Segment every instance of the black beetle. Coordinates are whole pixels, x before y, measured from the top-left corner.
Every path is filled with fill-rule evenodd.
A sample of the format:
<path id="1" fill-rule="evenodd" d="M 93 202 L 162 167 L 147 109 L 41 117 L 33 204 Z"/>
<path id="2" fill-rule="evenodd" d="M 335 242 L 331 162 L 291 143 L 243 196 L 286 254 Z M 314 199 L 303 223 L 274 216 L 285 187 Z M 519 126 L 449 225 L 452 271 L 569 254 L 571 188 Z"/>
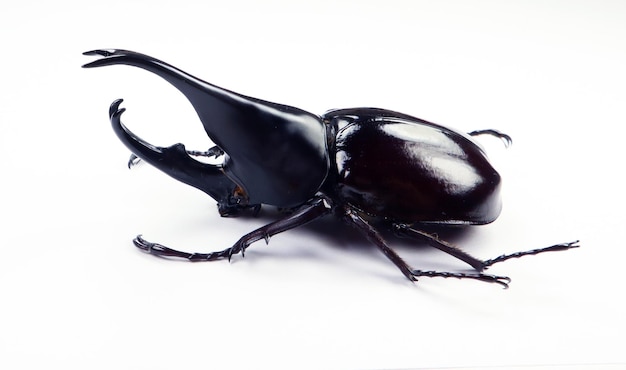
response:
<path id="1" fill-rule="evenodd" d="M 115 133 L 133 154 L 129 166 L 139 157 L 174 178 L 203 191 L 216 200 L 221 216 L 233 216 L 248 208 L 257 213 L 263 203 L 289 211 L 285 217 L 249 233 L 225 250 L 211 253 L 186 253 L 147 241 L 139 235 L 133 241 L 137 247 L 154 255 L 185 258 L 191 261 L 210 261 L 225 258 L 244 251 L 251 243 L 299 226 L 332 213 L 354 226 L 372 242 L 413 282 L 420 276 L 468 278 L 508 286 L 509 278 L 481 273 L 489 266 L 512 258 L 579 247 L 577 241 L 502 256 L 488 260 L 480 260 L 429 233 L 417 229 L 415 225 L 436 224 L 477 225 L 490 223 L 498 217 L 501 209 L 499 173 L 490 165 L 485 153 L 470 137 L 485 134 L 497 136 L 510 145 L 511 137 L 494 130 L 479 130 L 466 134 L 404 114 L 382 109 L 362 108 L 331 110 L 320 117 L 297 108 L 249 97 L 217 87 L 150 56 L 129 50 L 95 50 L 83 53 L 104 57 L 82 66 L 86 68 L 120 64 L 139 67 L 159 75 L 181 91 L 193 105 L 208 135 L 216 146 L 205 152 L 187 151 L 182 143 L 167 147 L 156 147 L 137 137 L 121 123 L 121 98 L 110 105 L 109 116 Z M 465 273 L 414 270 L 387 244 L 374 224 L 381 224 L 393 230 L 397 235 L 423 241 L 469 264 L 477 272 Z M 223 156 L 222 164 L 209 164 L 195 160 L 190 156 Z"/>

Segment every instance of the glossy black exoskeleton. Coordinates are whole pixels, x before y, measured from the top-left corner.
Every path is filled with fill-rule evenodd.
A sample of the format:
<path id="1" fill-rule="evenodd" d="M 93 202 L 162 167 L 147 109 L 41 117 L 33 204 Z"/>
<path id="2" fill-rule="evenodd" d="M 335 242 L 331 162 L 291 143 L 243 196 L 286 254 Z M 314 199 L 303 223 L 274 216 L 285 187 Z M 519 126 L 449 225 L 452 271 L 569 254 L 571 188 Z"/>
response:
<path id="1" fill-rule="evenodd" d="M 187 151 L 182 143 L 167 147 L 156 147 L 137 137 L 121 123 L 120 99 L 111 104 L 109 115 L 115 133 L 134 155 L 129 165 L 138 157 L 178 180 L 202 190 L 216 200 L 221 216 L 232 216 L 245 209 L 259 210 L 262 204 L 290 210 L 286 216 L 246 235 L 229 248 L 213 253 L 186 253 L 150 242 L 137 235 L 133 242 L 137 247 L 154 255 L 184 258 L 193 261 L 212 261 L 243 252 L 252 243 L 333 213 L 358 229 L 372 242 L 413 282 L 419 276 L 469 278 L 508 286 L 509 278 L 481 273 L 488 267 L 511 258 L 578 247 L 578 241 L 505 255 L 489 260 L 479 260 L 435 236 L 420 230 L 418 226 L 429 223 L 475 225 L 490 223 L 498 217 L 501 209 L 499 174 L 490 164 L 483 150 L 473 141 L 472 136 L 487 134 L 501 138 L 510 144 L 510 137 L 494 130 L 480 130 L 466 134 L 407 115 L 383 109 L 363 108 L 331 110 L 320 117 L 297 108 L 245 96 L 210 84 L 152 57 L 127 50 L 94 50 L 83 54 L 104 57 L 82 66 L 86 68 L 120 64 L 139 67 L 159 75 L 181 91 L 193 105 L 208 135 L 216 146 L 205 152 Z M 469 264 L 476 273 L 461 273 L 414 270 L 385 242 L 375 225 L 385 225 L 401 236 L 425 242 Z M 208 164 L 191 158 L 200 155 L 223 157 L 222 164 Z"/>

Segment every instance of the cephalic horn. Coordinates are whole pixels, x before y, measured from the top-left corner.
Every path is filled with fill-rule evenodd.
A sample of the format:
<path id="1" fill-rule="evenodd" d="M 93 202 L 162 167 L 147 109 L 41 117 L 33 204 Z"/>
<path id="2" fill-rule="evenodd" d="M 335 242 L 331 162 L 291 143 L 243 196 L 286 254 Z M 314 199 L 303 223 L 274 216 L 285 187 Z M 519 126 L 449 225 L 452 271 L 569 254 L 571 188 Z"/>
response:
<path id="1" fill-rule="evenodd" d="M 109 111 L 110 120 L 114 131 L 120 140 L 138 157 L 174 178 L 206 193 L 218 202 L 220 214 L 225 215 L 236 212 L 237 208 L 244 208 L 248 204 L 242 204 L 232 195 L 236 186 L 223 172 L 221 166 L 204 163 L 193 159 L 187 153 L 183 144 L 176 144 L 169 147 L 158 147 L 146 142 L 129 130 L 121 121 L 121 117 L 126 108 L 118 108 L 124 100 L 118 99 L 111 104 Z"/>
<path id="2" fill-rule="evenodd" d="M 129 65 L 145 69 L 156 74 L 169 82 L 185 95 L 194 107 L 210 139 L 226 153 L 224 165 L 219 169 L 243 190 L 251 205 L 264 203 L 284 207 L 291 207 L 301 204 L 315 194 L 325 179 L 330 166 L 326 138 L 326 129 L 320 117 L 297 108 L 269 102 L 235 93 L 208 83 L 164 62 L 146 55 L 121 49 L 88 51 L 84 55 L 98 55 L 104 57 L 82 66 L 88 68 L 119 64 Z M 151 163 L 145 156 L 155 156 L 154 147 L 131 135 L 128 140 L 141 152 L 133 152 L 139 157 Z M 215 167 L 206 167 L 191 175 L 197 177 L 201 171 L 215 171 Z M 199 179 L 192 180 L 182 181 L 196 187 Z M 120 124 L 122 136 L 131 133 Z M 159 168 L 167 173 L 173 169 Z"/>

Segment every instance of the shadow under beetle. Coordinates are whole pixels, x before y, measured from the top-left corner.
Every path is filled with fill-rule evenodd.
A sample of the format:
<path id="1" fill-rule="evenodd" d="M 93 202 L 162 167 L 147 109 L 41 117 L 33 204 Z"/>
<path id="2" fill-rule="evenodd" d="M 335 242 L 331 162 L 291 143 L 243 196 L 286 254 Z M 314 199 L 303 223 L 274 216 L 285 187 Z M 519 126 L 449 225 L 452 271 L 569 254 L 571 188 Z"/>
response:
<path id="1" fill-rule="evenodd" d="M 82 66 L 87 68 L 121 64 L 143 68 L 163 78 L 181 91 L 193 105 L 208 135 L 216 146 L 205 152 L 187 151 L 181 143 L 166 147 L 156 147 L 136 136 L 121 123 L 122 99 L 114 101 L 109 110 L 110 121 L 117 136 L 133 153 L 129 167 L 139 158 L 178 180 L 197 188 L 215 199 L 221 216 L 234 216 L 247 209 L 257 212 L 263 204 L 285 209 L 287 216 L 242 236 L 231 248 L 211 253 L 187 253 L 144 240 L 139 234 L 133 241 L 137 247 L 153 255 L 184 258 L 193 261 L 213 261 L 244 252 L 251 243 L 305 224 L 332 213 L 355 227 L 373 243 L 413 282 L 419 277 L 450 277 L 472 279 L 508 286 L 509 277 L 484 274 L 486 268 L 496 263 L 523 256 L 578 247 L 577 241 L 502 256 L 488 260 L 479 260 L 449 243 L 419 229 L 420 224 L 448 224 L 477 225 L 490 223 L 498 217 L 501 209 L 500 176 L 489 162 L 484 151 L 473 141 L 472 136 L 487 134 L 500 138 L 510 145 L 511 137 L 494 130 L 479 130 L 466 134 L 404 114 L 382 109 L 362 108 L 331 110 L 320 117 L 297 108 L 245 96 L 210 84 L 150 56 L 120 49 L 90 51 L 83 54 L 103 57 Z M 417 270 L 408 265 L 386 242 L 374 225 L 382 225 L 393 230 L 397 235 L 425 242 L 469 264 L 476 271 L 471 273 Z M 224 157 L 221 164 L 209 164 L 195 160 L 192 156 Z"/>

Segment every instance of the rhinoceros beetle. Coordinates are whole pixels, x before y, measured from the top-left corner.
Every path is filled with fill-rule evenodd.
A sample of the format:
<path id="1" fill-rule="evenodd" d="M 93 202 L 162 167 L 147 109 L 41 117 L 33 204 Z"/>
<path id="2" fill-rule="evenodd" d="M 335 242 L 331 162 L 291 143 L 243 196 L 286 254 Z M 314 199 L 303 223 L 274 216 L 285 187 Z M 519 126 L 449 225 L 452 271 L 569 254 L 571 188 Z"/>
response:
<path id="1" fill-rule="evenodd" d="M 494 130 L 479 130 L 466 134 L 408 115 L 384 109 L 360 108 L 331 110 L 320 116 L 289 106 L 249 97 L 212 85 L 162 61 L 140 53 L 117 49 L 88 51 L 83 54 L 103 57 L 82 66 L 86 68 L 122 64 L 143 68 L 158 75 L 180 90 L 191 102 L 215 147 L 205 152 L 187 151 L 183 143 L 161 148 L 151 145 L 134 134 L 121 122 L 121 98 L 110 105 L 109 118 L 115 133 L 133 154 L 129 166 L 133 164 L 137 157 L 176 179 L 203 191 L 217 201 L 219 213 L 223 216 L 234 216 L 247 209 L 258 212 L 262 204 L 276 207 L 287 211 L 285 216 L 242 237 L 231 248 L 211 253 L 187 253 L 145 240 L 140 234 L 133 241 L 137 247 L 153 255 L 187 259 L 191 261 L 212 261 L 242 254 L 251 243 L 297 227 L 332 213 L 361 232 L 413 282 L 419 277 L 450 277 L 472 279 L 508 286 L 510 278 L 482 273 L 489 266 L 509 259 L 551 251 L 567 250 L 579 246 L 577 241 L 505 255 L 490 260 L 479 260 L 433 234 L 420 230 L 420 225 L 433 224 L 456 225 L 482 225 L 494 221 L 501 211 L 500 176 L 488 160 L 485 153 L 472 137 L 485 134 L 495 136 L 510 144 L 510 136 Z M 476 272 L 423 271 L 412 268 L 386 243 L 379 230 L 380 224 L 401 236 L 427 243 L 469 264 Z M 210 164 L 191 158 L 202 155 L 223 158 L 221 164 Z"/>

